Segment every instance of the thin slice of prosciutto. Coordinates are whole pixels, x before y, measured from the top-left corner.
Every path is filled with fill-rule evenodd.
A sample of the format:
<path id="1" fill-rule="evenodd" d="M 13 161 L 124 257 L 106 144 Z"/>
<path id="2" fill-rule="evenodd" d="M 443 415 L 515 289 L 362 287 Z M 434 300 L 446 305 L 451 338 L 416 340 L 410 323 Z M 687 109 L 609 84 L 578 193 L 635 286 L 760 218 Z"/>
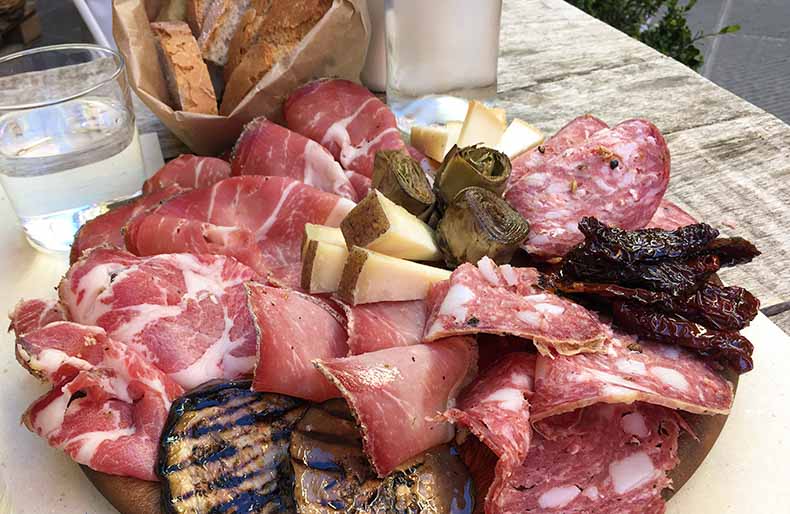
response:
<path id="1" fill-rule="evenodd" d="M 105 213 L 85 223 L 78 231 L 72 244 L 70 254 L 70 262 L 74 263 L 89 249 L 104 245 L 113 246 L 119 248 L 125 248 L 124 238 L 122 230 L 129 221 L 139 215 L 155 208 L 163 202 L 180 194 L 183 190 L 179 186 L 173 185 L 156 191 L 144 196 L 136 198 L 116 207 Z"/>
<path id="2" fill-rule="evenodd" d="M 186 193 L 165 203 L 154 211 L 135 219 L 126 229 L 126 241 L 128 249 L 138 255 L 150 255 L 185 252 L 200 254 L 220 254 L 234 257 L 278 284 L 298 288 L 301 263 L 301 244 L 305 223 L 336 226 L 355 205 L 352 201 L 316 189 L 298 181 L 284 177 L 242 176 L 225 179 L 211 187 Z"/>
<path id="3" fill-rule="evenodd" d="M 286 128 L 276 124 L 263 117 L 259 117 L 246 125 L 234 148 L 231 163 L 233 176 L 246 175 L 281 176 L 294 179 L 321 190 L 355 201 L 360 198 L 345 172 L 328 150 L 316 142 Z"/>
<path id="4" fill-rule="evenodd" d="M 365 451 L 379 476 L 385 476 L 401 463 L 437 445 L 451 441 L 454 432 L 452 425 L 440 416 L 453 404 L 457 394 L 476 371 L 477 348 L 472 338 L 457 337 L 444 339 L 434 343 L 392 348 L 344 358 L 315 361 L 316 365 L 339 389 L 354 413 L 362 431 Z"/>
<path id="5" fill-rule="evenodd" d="M 10 322 L 9 331 L 12 330 L 19 336 L 45 326 L 50 323 L 58 321 L 67 321 L 67 316 L 65 311 L 58 299 L 32 299 L 30 300 L 20 300 L 9 315 Z"/>
<path id="6" fill-rule="evenodd" d="M 258 352 L 252 388 L 257 391 L 280 393 L 317 402 L 341 396 L 338 389 L 314 367 L 313 359 L 330 359 L 347 356 L 346 333 L 342 321 L 334 310 L 324 301 L 295 291 L 250 283 L 246 285 L 248 301 L 254 319 L 258 340 Z"/>
<path id="7" fill-rule="evenodd" d="M 545 355 L 601 351 L 606 337 L 605 329 L 598 319 L 582 306 L 540 289 L 538 285 L 539 273 L 535 268 L 513 268 L 508 265 L 498 267 L 491 259 L 483 258 L 477 266 L 467 263 L 462 265 L 453 272 L 449 280 L 434 285 L 427 299 L 429 315 L 423 339 L 426 342 L 449 336 L 482 333 L 516 336 L 532 340 L 539 351 Z"/>
<path id="8" fill-rule="evenodd" d="M 356 172 L 368 177 L 372 177 L 374 154 L 380 150 L 405 150 L 405 145 L 400 136 L 394 115 L 384 103 L 364 87 L 351 81 L 335 79 L 323 79 L 308 84 L 294 91 L 285 102 L 283 110 L 287 125 L 291 129 L 321 144 L 328 149 L 344 169 Z"/>
<path id="9" fill-rule="evenodd" d="M 23 415 L 23 422 L 30 430 L 44 438 L 52 446 L 63 450 L 77 462 L 100 472 L 156 481 L 155 468 L 159 439 L 172 401 L 183 393 L 182 388 L 137 352 L 107 336 L 103 329 L 66 322 L 55 322 L 17 338 L 17 353 L 22 363 L 37 376 L 51 383 L 52 389 L 33 403 Z"/>
<path id="10" fill-rule="evenodd" d="M 427 314 L 424 300 L 395 302 L 382 302 L 350 306 L 344 303 L 337 301 L 345 311 L 347 322 L 349 355 L 356 355 L 398 346 L 408 346 L 420 343 L 424 332 Z"/>
<path id="11" fill-rule="evenodd" d="M 571 414 L 547 420 L 548 426 L 537 428 L 528 457 L 521 466 L 516 467 L 509 478 L 491 487 L 485 507 L 486 514 L 506 514 L 532 512 L 550 513 L 653 514 L 664 513 L 665 505 L 660 492 L 672 483 L 666 474 L 677 465 L 678 437 L 681 425 L 676 413 L 666 408 L 638 403 L 631 405 L 596 405 Z M 541 428 L 549 437 L 540 435 Z"/>
<path id="12" fill-rule="evenodd" d="M 188 154 L 183 154 L 168 162 L 143 184 L 143 194 L 149 194 L 173 186 L 177 186 L 185 190 L 198 189 L 209 187 L 222 180 L 229 177 L 231 173 L 231 168 L 227 161 L 212 157 L 205 157 Z"/>
<path id="13" fill-rule="evenodd" d="M 244 283 L 259 277 L 253 270 L 231 258 L 211 255 L 169 254 L 147 257 L 138 257 L 122 250 L 99 248 L 90 252 L 70 268 L 59 287 L 60 298 L 72 321 L 102 327 L 113 339 L 130 346 L 188 390 L 211 379 L 231 379 L 252 373 L 256 354 L 256 336 L 251 314 L 247 305 Z"/>

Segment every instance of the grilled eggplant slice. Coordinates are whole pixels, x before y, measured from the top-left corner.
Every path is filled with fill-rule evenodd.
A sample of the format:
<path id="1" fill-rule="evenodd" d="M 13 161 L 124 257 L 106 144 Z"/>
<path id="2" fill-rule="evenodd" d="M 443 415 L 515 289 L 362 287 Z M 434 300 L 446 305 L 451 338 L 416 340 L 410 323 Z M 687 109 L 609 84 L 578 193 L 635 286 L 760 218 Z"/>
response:
<path id="1" fill-rule="evenodd" d="M 471 479 L 466 468 L 453 448 L 445 445 L 434 448 L 404 464 L 382 480 L 378 478 L 363 453 L 360 433 L 348 408 L 343 400 L 331 400 L 320 405 L 309 408 L 292 433 L 290 453 L 295 475 L 294 493 L 298 510 L 302 514 L 332 514 L 340 512 L 358 514 L 461 514 L 473 512 L 474 504 Z"/>
<path id="2" fill-rule="evenodd" d="M 173 404 L 161 441 L 158 468 L 163 490 L 162 505 L 165 513 L 260 513 L 295 512 L 293 497 L 293 473 L 288 456 L 291 431 L 305 409 L 302 401 L 282 395 L 252 392 L 250 380 L 207 385 L 184 396 Z"/>

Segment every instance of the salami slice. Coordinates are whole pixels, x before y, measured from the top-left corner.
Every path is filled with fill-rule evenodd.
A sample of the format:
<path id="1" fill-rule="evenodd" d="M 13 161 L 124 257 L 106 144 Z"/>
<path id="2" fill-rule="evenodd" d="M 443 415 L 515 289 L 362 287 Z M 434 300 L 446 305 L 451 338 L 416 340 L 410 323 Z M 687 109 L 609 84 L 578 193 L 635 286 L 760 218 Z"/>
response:
<path id="1" fill-rule="evenodd" d="M 599 130 L 583 143 L 575 145 L 528 171 L 511 184 L 505 196 L 506 200 L 530 222 L 530 234 L 523 247 L 529 252 L 545 259 L 561 256 L 584 239 L 577 226 L 583 216 L 594 216 L 605 223 L 626 229 L 636 229 L 646 226 L 658 207 L 668 185 L 670 168 L 670 154 L 664 138 L 654 125 L 644 120 L 628 120 L 610 129 Z"/>
<path id="2" fill-rule="evenodd" d="M 295 291 L 248 283 L 246 287 L 247 297 L 257 332 L 258 343 L 257 360 L 252 388 L 257 391 L 279 393 L 318 402 L 340 396 L 339 391 L 311 364 L 314 359 L 328 359 L 345 356 L 348 352 L 345 330 L 335 311 L 321 300 Z"/>
<path id="3" fill-rule="evenodd" d="M 606 353 L 580 355 L 550 359 L 539 357 L 536 367 L 535 394 L 532 399 L 531 418 L 535 421 L 597 403 L 629 403 L 641 401 L 699 414 L 727 414 L 733 401 L 733 391 L 730 383 L 713 370 L 698 357 L 680 348 L 637 339 L 632 336 L 607 328 L 609 342 Z"/>
<path id="4" fill-rule="evenodd" d="M 594 134 L 600 130 L 608 128 L 607 124 L 601 120 L 591 115 L 585 115 L 576 118 L 567 124 L 541 145 L 532 149 L 518 157 L 512 162 L 513 167 L 509 183 L 514 184 L 524 175 L 538 169 L 549 159 L 560 154 L 573 146 L 581 144 Z"/>
<path id="5" fill-rule="evenodd" d="M 696 219 L 675 204 L 664 198 L 661 202 L 655 214 L 647 226 L 647 228 L 658 228 L 666 230 L 674 230 L 681 227 L 697 223 Z"/>
<path id="6" fill-rule="evenodd" d="M 475 379 L 460 395 L 456 407 L 448 410 L 444 415 L 450 420 L 468 428 L 501 458 L 520 464 L 527 455 L 530 437 L 529 422 L 529 406 L 528 397 L 532 395 L 536 355 L 524 352 L 519 352 L 506 355 L 490 367 L 488 371 Z"/>
<path id="7" fill-rule="evenodd" d="M 676 413 L 661 407 L 638 403 L 631 405 L 595 405 L 571 416 L 563 416 L 551 421 L 552 440 L 535 433 L 528 457 L 499 488 L 489 491 L 486 514 L 504 514 L 534 512 L 550 513 L 649 514 L 664 512 L 665 504 L 660 492 L 672 482 L 665 474 L 677 464 L 677 442 L 680 428 Z"/>
<path id="8" fill-rule="evenodd" d="M 385 476 L 406 460 L 435 446 L 450 441 L 453 436 L 453 426 L 440 416 L 452 403 L 458 393 L 476 371 L 477 348 L 472 338 L 457 337 L 445 339 L 434 343 L 392 348 L 350 357 L 315 362 L 324 375 L 335 383 L 352 409 L 359 423 L 363 436 L 364 449 L 379 476 Z"/>
<path id="9" fill-rule="evenodd" d="M 467 263 L 457 268 L 449 280 L 435 285 L 428 297 L 429 316 L 423 341 L 427 342 L 454 335 L 485 333 L 516 336 L 532 340 L 539 351 L 545 355 L 550 355 L 554 352 L 569 355 L 584 352 L 601 350 L 606 337 L 604 328 L 595 316 L 580 305 L 542 290 L 538 286 L 539 272 L 532 268 L 497 267 L 489 258 L 483 258 L 476 267 Z"/>
<path id="10" fill-rule="evenodd" d="M 408 346 L 420 343 L 425 326 L 427 313 L 424 300 L 397 302 L 382 302 L 352 306 L 337 301 L 343 307 L 347 318 L 349 355 L 356 355 L 398 346 Z"/>

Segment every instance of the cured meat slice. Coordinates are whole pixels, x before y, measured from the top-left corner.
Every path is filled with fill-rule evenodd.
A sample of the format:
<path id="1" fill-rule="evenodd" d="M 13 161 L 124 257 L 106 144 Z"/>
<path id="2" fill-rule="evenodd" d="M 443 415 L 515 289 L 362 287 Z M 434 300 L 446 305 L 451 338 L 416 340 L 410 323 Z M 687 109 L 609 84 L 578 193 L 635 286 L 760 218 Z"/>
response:
<path id="1" fill-rule="evenodd" d="M 59 301 L 56 299 L 33 299 L 29 300 L 20 300 L 9 315 L 10 322 L 9 331 L 13 329 L 17 336 L 24 334 L 45 326 L 53 322 L 67 320 L 66 313 Z"/>
<path id="2" fill-rule="evenodd" d="M 369 193 L 372 188 L 372 179 L 360 173 L 350 171 L 346 171 L 346 175 L 355 190 L 357 198 L 362 199 Z"/>
<path id="3" fill-rule="evenodd" d="M 532 441 L 529 456 L 499 488 L 489 491 L 486 514 L 537 512 L 549 513 L 655 514 L 664 512 L 665 504 L 660 492 L 672 482 L 665 474 L 677 464 L 678 437 L 680 428 L 676 413 L 661 407 L 642 404 L 629 405 L 595 405 L 571 416 L 562 416 L 552 421 L 551 440 L 536 434 Z"/>
<path id="4" fill-rule="evenodd" d="M 251 283 L 247 285 L 248 299 L 259 339 L 257 361 L 252 388 L 257 391 L 281 393 L 318 402 L 340 396 L 339 390 L 311 364 L 314 359 L 330 359 L 345 356 L 348 352 L 345 330 L 335 311 L 321 300 L 299 292 Z"/>
<path id="5" fill-rule="evenodd" d="M 666 230 L 675 230 L 681 227 L 698 223 L 693 217 L 678 206 L 668 200 L 663 199 L 653 217 L 648 224 L 646 228 L 658 228 Z"/>
<path id="6" fill-rule="evenodd" d="M 424 300 L 396 302 L 382 302 L 350 306 L 346 304 L 341 304 L 346 314 L 348 330 L 348 339 L 349 355 L 356 355 L 393 347 L 414 345 L 421 342 L 425 326 L 427 314 Z"/>
<path id="7" fill-rule="evenodd" d="M 541 145 L 530 150 L 513 160 L 512 165 L 513 166 L 510 178 L 510 184 L 514 184 L 524 175 L 539 169 L 548 160 L 562 153 L 573 146 L 581 144 L 600 130 L 608 128 L 607 124 L 601 120 L 591 115 L 583 115 L 572 120 Z"/>
<path id="8" fill-rule="evenodd" d="M 560 257 L 584 239 L 577 226 L 584 216 L 594 216 L 606 224 L 630 230 L 645 227 L 656 211 L 668 185 L 670 169 L 670 154 L 664 138 L 654 125 L 644 120 L 628 120 L 610 129 L 599 130 L 583 143 L 571 147 L 527 172 L 511 184 L 505 196 L 506 200 L 530 222 L 530 234 L 523 247 L 530 253 L 543 258 Z"/>
<path id="9" fill-rule="evenodd" d="M 681 348 L 640 340 L 627 334 L 607 328 L 609 342 L 605 353 L 576 355 L 572 357 L 561 356 L 554 359 L 538 358 L 536 369 L 535 394 L 531 401 L 531 417 L 535 421 L 597 403 L 629 403 L 641 401 L 699 414 L 727 414 L 734 398 L 731 384 L 708 366 L 702 359 Z"/>
<path id="10" fill-rule="evenodd" d="M 339 359 L 316 361 L 317 368 L 336 384 L 356 416 L 363 434 L 364 449 L 379 476 L 385 476 L 403 462 L 437 445 L 451 441 L 454 427 L 440 416 L 453 402 L 458 392 L 476 372 L 477 349 L 473 339 L 458 337 L 445 339 L 434 343 L 392 348 Z"/>
<path id="11" fill-rule="evenodd" d="M 305 223 L 313 223 L 336 227 L 354 205 L 350 200 L 326 193 L 289 178 L 281 177 L 243 176 L 226 179 L 209 188 L 189 192 L 167 202 L 152 212 L 137 218 L 127 227 L 126 239 L 128 248 L 137 255 L 151 255 L 183 252 L 231 255 L 263 275 L 270 273 L 270 279 L 284 285 L 298 287 L 300 275 L 301 243 Z"/>
<path id="12" fill-rule="evenodd" d="M 247 304 L 244 283 L 259 277 L 253 270 L 231 258 L 211 255 L 169 254 L 141 258 L 121 250 L 100 248 L 92 251 L 71 267 L 59 286 L 60 298 L 73 321 L 87 325 L 96 325 L 106 330 L 110 337 L 131 347 L 187 389 L 217 378 L 232 379 L 252 372 L 256 353 L 256 334 Z"/>
<path id="13" fill-rule="evenodd" d="M 311 82 L 293 92 L 282 107 L 288 128 L 324 145 L 345 169 L 372 177 L 373 162 L 377 150 L 405 150 L 405 145 L 400 137 L 395 117 L 386 105 L 363 86 L 346 80 L 327 79 Z"/>
<path id="14" fill-rule="evenodd" d="M 19 337 L 17 344 L 17 354 L 23 357 L 26 367 L 52 384 L 52 390 L 35 401 L 23 415 L 23 421 L 28 428 L 47 440 L 50 445 L 63 450 L 79 463 L 101 472 L 153 481 L 157 480 L 154 469 L 158 451 L 158 442 L 172 401 L 183 393 L 182 389 L 162 372 L 129 347 L 110 338 L 101 328 L 84 326 L 68 322 L 56 322 Z"/>
<path id="15" fill-rule="evenodd" d="M 188 154 L 183 154 L 168 162 L 143 184 L 143 194 L 149 194 L 173 186 L 178 186 L 185 190 L 209 187 L 231 175 L 231 168 L 227 161 L 212 157 L 204 157 Z"/>
<path id="16" fill-rule="evenodd" d="M 158 206 L 163 202 L 180 194 L 183 190 L 177 186 L 170 186 L 116 207 L 106 213 L 86 222 L 78 231 L 72 244 L 70 254 L 70 263 L 74 263 L 89 249 L 104 245 L 120 248 L 125 248 L 125 244 L 122 229 L 131 219 Z"/>
<path id="17" fill-rule="evenodd" d="M 355 189 L 343 170 L 326 148 L 308 138 L 270 121 L 263 117 L 259 117 L 246 125 L 234 148 L 231 164 L 233 176 L 246 175 L 279 176 L 292 178 L 319 189 L 355 201 L 359 198 Z"/>
<path id="18" fill-rule="evenodd" d="M 528 397 L 532 395 L 536 355 L 523 352 L 519 352 L 506 355 L 473 381 L 459 396 L 456 408 L 449 409 L 445 414 L 446 418 L 469 429 L 500 458 L 514 464 L 521 464 L 527 455 L 531 433 L 529 421 L 529 406 Z"/>
<path id="19" fill-rule="evenodd" d="M 487 257 L 478 262 L 478 267 L 465 263 L 455 270 L 448 281 L 437 284 L 432 289 L 427 300 L 429 315 L 423 340 L 425 342 L 455 335 L 484 333 L 516 336 L 532 340 L 539 351 L 545 355 L 550 355 L 554 352 L 570 355 L 582 352 L 601 351 L 606 337 L 605 329 L 595 316 L 582 306 L 538 288 L 539 272 L 533 268 L 513 268 L 509 266 L 498 267 Z"/>

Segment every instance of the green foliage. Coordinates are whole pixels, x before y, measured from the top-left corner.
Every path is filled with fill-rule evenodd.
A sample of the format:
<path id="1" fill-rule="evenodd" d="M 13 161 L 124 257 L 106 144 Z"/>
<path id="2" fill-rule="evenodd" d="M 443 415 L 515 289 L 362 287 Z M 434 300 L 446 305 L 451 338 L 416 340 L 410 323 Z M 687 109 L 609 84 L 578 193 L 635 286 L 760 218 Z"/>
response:
<path id="1" fill-rule="evenodd" d="M 713 34 L 692 33 L 687 24 L 686 15 L 695 5 L 698 0 L 689 0 L 685 2 L 678 0 L 565 0 L 612 26 L 692 68 L 697 70 L 703 65 L 703 55 L 694 44 L 701 39 L 735 32 L 740 29 L 740 25 L 730 25 Z"/>

